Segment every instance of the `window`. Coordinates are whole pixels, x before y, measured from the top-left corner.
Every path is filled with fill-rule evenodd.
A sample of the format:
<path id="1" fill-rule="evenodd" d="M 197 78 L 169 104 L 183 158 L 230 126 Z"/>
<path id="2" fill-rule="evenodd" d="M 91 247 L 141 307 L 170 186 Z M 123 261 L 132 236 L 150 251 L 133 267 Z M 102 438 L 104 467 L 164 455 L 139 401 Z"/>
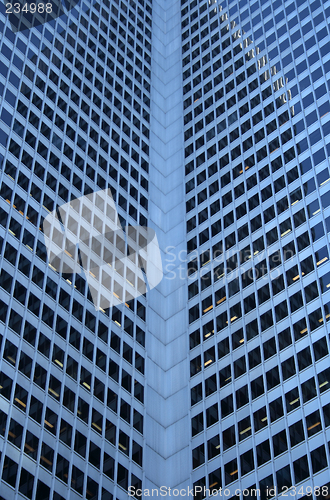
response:
<path id="1" fill-rule="evenodd" d="M 324 445 L 312 451 L 311 452 L 311 457 L 313 473 L 315 474 L 321 470 L 327 467 L 327 461 L 325 449 Z"/>
<path id="2" fill-rule="evenodd" d="M 282 371 L 283 380 L 286 380 L 292 376 L 296 373 L 294 358 L 293 356 L 287 359 L 288 360 L 283 361 L 281 365 Z"/>
<path id="3" fill-rule="evenodd" d="M 135 380 L 134 383 L 134 397 L 140 401 L 142 404 L 144 401 L 144 388 L 139 382 Z"/>
<path id="4" fill-rule="evenodd" d="M 17 347 L 12 343 L 8 340 L 6 340 L 3 356 L 8 362 L 14 366 L 15 366 L 17 357 Z"/>
<path id="5" fill-rule="evenodd" d="M 89 418 L 89 406 L 82 398 L 78 397 L 78 402 L 77 411 L 78 417 L 82 419 L 83 421 L 87 423 Z"/>
<path id="6" fill-rule="evenodd" d="M 268 439 L 257 446 L 257 459 L 258 467 L 259 467 L 270 460 L 271 458 L 270 447 Z"/>
<path id="7" fill-rule="evenodd" d="M 80 382 L 83 387 L 89 391 L 91 390 L 91 374 L 87 369 L 82 366 L 81 369 L 80 378 Z"/>
<path id="8" fill-rule="evenodd" d="M 240 458 L 241 466 L 241 474 L 244 475 L 248 473 L 255 468 L 254 461 L 253 450 L 248 450 L 248 451 L 242 454 Z"/>
<path id="9" fill-rule="evenodd" d="M 192 451 L 193 465 L 193 469 L 195 469 L 204 463 L 205 459 L 204 444 L 201 444 Z"/>
<path id="10" fill-rule="evenodd" d="M 77 380 L 78 370 L 78 362 L 68 355 L 67 360 L 66 369 L 66 373 L 75 380 Z"/>
<path id="11" fill-rule="evenodd" d="M 225 450 L 235 445 L 236 443 L 235 430 L 235 426 L 231 426 L 231 427 L 223 431 L 222 435 L 223 441 L 224 450 Z"/>
<path id="12" fill-rule="evenodd" d="M 57 414 L 50 409 L 51 408 L 46 407 L 45 418 L 44 422 L 45 426 L 45 428 L 53 434 L 56 435 L 57 425 Z"/>
<path id="13" fill-rule="evenodd" d="M 229 462 L 230 463 L 225 464 L 225 481 L 226 485 L 229 484 L 234 481 L 238 478 L 238 474 L 237 459 L 235 459 Z"/>
<path id="14" fill-rule="evenodd" d="M 316 387 L 314 378 L 312 378 L 301 384 L 302 393 L 303 397 L 303 402 L 305 403 L 316 396 Z"/>
<path id="15" fill-rule="evenodd" d="M 5 374 L 6 373 L 0 372 L 0 385 L 1 389 L 0 390 L 0 394 L 4 397 L 9 400 L 10 398 L 12 386 L 12 379 Z"/>
<path id="16" fill-rule="evenodd" d="M 88 461 L 93 465 L 99 469 L 100 465 L 100 455 L 101 451 L 99 447 L 95 444 L 92 442 L 90 442 L 89 451 L 89 456 Z"/>
<path id="17" fill-rule="evenodd" d="M 86 443 L 87 441 L 85 436 L 78 431 L 76 429 L 76 432 L 74 444 L 74 450 L 81 455 L 84 459 L 86 455 Z"/>
<path id="18" fill-rule="evenodd" d="M 50 471 L 52 471 L 53 464 L 54 450 L 49 446 L 45 443 L 42 443 L 42 445 L 40 457 L 40 462 L 44 467 Z"/>
<path id="19" fill-rule="evenodd" d="M 304 369 L 312 364 L 312 363 L 310 348 L 308 347 L 303 350 L 297 353 L 298 363 L 299 369 L 300 371 Z"/>
<path id="20" fill-rule="evenodd" d="M 249 368 L 250 370 L 257 366 L 257 365 L 261 363 L 261 356 L 260 347 L 258 346 L 253 350 L 248 353 Z"/>
<path id="21" fill-rule="evenodd" d="M 109 478 L 113 480 L 114 478 L 114 459 L 111 457 L 106 453 L 104 453 L 104 457 L 103 470 L 104 474 L 106 474 Z"/>
<path id="22" fill-rule="evenodd" d="M 70 447 L 71 447 L 72 433 L 72 426 L 69 424 L 63 419 L 61 419 L 59 435 L 60 440 L 64 443 Z"/>
<path id="23" fill-rule="evenodd" d="M 216 375 L 214 374 L 206 379 L 205 382 L 205 397 L 207 397 L 217 391 L 217 386 Z"/>
<path id="24" fill-rule="evenodd" d="M 7 416 L 8 415 L 0 410 L 0 435 L 3 436 L 4 436 L 6 428 Z"/>
<path id="25" fill-rule="evenodd" d="M 316 411 L 306 417 L 306 421 L 308 437 L 309 437 L 315 434 L 321 430 L 322 430 L 321 420 L 319 410 L 316 410 Z"/>
<path id="26" fill-rule="evenodd" d="M 202 385 L 201 383 L 191 389 L 191 404 L 192 406 L 202 400 L 203 394 L 202 389 Z"/>
<path id="27" fill-rule="evenodd" d="M 64 359 L 64 351 L 61 349 L 55 344 L 53 348 L 53 352 L 52 361 L 61 369 L 63 369 Z"/>
<path id="28" fill-rule="evenodd" d="M 295 482 L 298 483 L 310 477 L 310 472 L 309 470 L 307 457 L 305 454 L 304 456 L 299 458 L 298 460 L 294 461 L 294 468 Z"/>
<path id="29" fill-rule="evenodd" d="M 240 441 L 251 435 L 252 431 L 252 430 L 250 418 L 249 416 L 238 422 L 239 440 Z"/>
<path id="30" fill-rule="evenodd" d="M 232 378 L 231 371 L 231 365 L 228 365 L 226 366 L 220 370 L 219 375 L 220 383 L 220 387 L 222 387 L 226 385 L 231 382 Z"/>
<path id="31" fill-rule="evenodd" d="M 273 436 L 273 442 L 274 456 L 276 457 L 286 451 L 288 447 L 287 442 L 286 434 L 285 430 L 284 430 Z"/>
<path id="32" fill-rule="evenodd" d="M 190 361 L 190 376 L 192 376 L 201 371 L 201 357 L 200 355 Z"/>
<path id="33" fill-rule="evenodd" d="M 45 356 L 48 358 L 49 357 L 50 349 L 50 341 L 46 336 L 41 333 L 40 333 L 39 337 L 38 350 L 40 352 Z"/>
<path id="34" fill-rule="evenodd" d="M 83 472 L 78 469 L 78 468 L 74 466 L 72 467 L 71 486 L 72 488 L 82 495 L 83 493 L 83 488 L 84 476 Z"/>
<path id="35" fill-rule="evenodd" d="M 66 483 L 68 482 L 69 468 L 69 464 L 68 460 L 63 457 L 59 454 L 57 456 L 56 472 L 56 476 L 61 480 Z"/>
<path id="36" fill-rule="evenodd" d="M 218 421 L 219 417 L 218 416 L 218 405 L 216 404 L 206 409 L 206 421 L 207 427 L 210 427 L 211 426 Z"/>
<path id="37" fill-rule="evenodd" d="M 204 424 L 203 413 L 199 413 L 199 414 L 192 418 L 191 425 L 192 423 L 192 436 L 194 436 L 200 432 L 203 431 L 204 427 Z"/>
<path id="38" fill-rule="evenodd" d="M 5 456 L 4 461 L 2 476 L 2 480 L 4 481 L 14 488 L 15 488 L 15 486 L 17 475 L 18 465 L 12 460 L 9 457 Z"/>
<path id="39" fill-rule="evenodd" d="M 279 418 L 283 416 L 283 411 L 282 398 L 280 397 L 275 400 L 269 403 L 269 407 L 271 422 L 273 422 L 277 420 Z"/>
<path id="40" fill-rule="evenodd" d="M 316 281 L 315 281 L 311 283 L 304 288 L 305 298 L 307 303 L 315 299 L 319 294 L 317 285 Z"/>
<path id="41" fill-rule="evenodd" d="M 313 349 L 316 362 L 317 361 L 322 358 L 328 354 L 328 349 L 327 342 L 325 337 L 322 338 L 313 344 Z"/>
<path id="42" fill-rule="evenodd" d="M 23 429 L 24 428 L 13 419 L 11 419 L 8 432 L 8 440 L 13 443 L 13 444 L 19 448 L 21 447 L 21 444 Z"/>
<path id="43" fill-rule="evenodd" d="M 251 381 L 251 390 L 252 398 L 254 399 L 258 397 L 263 394 L 264 394 L 264 385 L 262 376 L 261 376 L 256 379 Z"/>
<path id="44" fill-rule="evenodd" d="M 39 440 L 36 436 L 29 431 L 27 431 L 25 439 L 24 452 L 28 455 L 33 459 L 36 461 L 38 448 Z"/>
<path id="45" fill-rule="evenodd" d="M 207 446 L 208 452 L 208 460 L 210 460 L 216 456 L 220 454 L 220 439 L 218 435 L 217 435 L 212 438 L 208 440 Z"/>
<path id="46" fill-rule="evenodd" d="M 137 464 L 142 467 L 142 460 L 143 452 L 142 448 L 139 444 L 134 441 L 133 440 L 132 451 L 132 460 Z"/>
<path id="47" fill-rule="evenodd" d="M 276 472 L 276 476 L 278 488 L 281 490 L 279 491 L 283 490 L 283 487 L 288 487 L 289 489 L 292 485 L 292 483 L 290 471 L 290 467 L 289 465 L 285 467 Z"/>
<path id="48" fill-rule="evenodd" d="M 234 362 L 234 370 L 235 378 L 237 378 L 239 377 L 246 372 L 246 366 L 245 357 L 242 357 L 240 358 Z"/>

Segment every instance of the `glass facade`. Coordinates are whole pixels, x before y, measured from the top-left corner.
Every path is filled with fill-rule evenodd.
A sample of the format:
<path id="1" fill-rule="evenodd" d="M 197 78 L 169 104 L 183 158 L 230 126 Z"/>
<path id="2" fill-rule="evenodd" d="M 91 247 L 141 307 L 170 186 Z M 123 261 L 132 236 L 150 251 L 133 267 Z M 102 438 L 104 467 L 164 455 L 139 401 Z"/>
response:
<path id="1" fill-rule="evenodd" d="M 268 499 L 295 487 L 291 498 L 329 497 L 330 389 L 329 345 L 330 295 L 329 241 L 330 223 L 330 100 L 330 0 L 259 1 L 173 0 L 108 0 L 92 3 L 85 0 L 56 19 L 32 28 L 13 33 L 4 4 L 0 4 L 0 263 L 0 500 L 22 499 L 39 500 L 127 500 L 127 488 L 196 486 L 195 499 L 209 497 L 207 490 L 225 489 L 230 497 Z M 110 188 L 122 226 L 153 226 L 158 232 L 165 264 L 166 248 L 183 247 L 188 256 L 183 275 L 172 280 L 165 271 L 162 285 L 118 307 L 95 310 L 84 273 L 61 274 L 48 262 L 42 222 L 52 211 L 77 198 Z M 99 217 L 88 222 L 103 227 Z"/>
<path id="2" fill-rule="evenodd" d="M 148 194 L 151 51 L 151 6 L 148 1 L 112 2 L 106 0 L 101 3 L 82 3 L 68 14 L 46 24 L 14 34 L 7 18 L 4 4 L 0 4 L 1 42 L 0 82 L 1 96 L 1 183 L 0 194 L 1 288 L 0 435 L 0 499 L 26 498 L 43 500 L 127 498 L 127 485 L 139 486 L 142 480 L 146 298 L 142 296 L 122 307 L 96 311 L 83 274 L 61 275 L 48 263 L 42 230 L 44 218 L 53 210 L 73 199 L 106 188 L 111 188 L 122 225 L 146 225 L 148 210 Z M 94 217 L 94 226 L 101 222 Z"/>
<path id="3" fill-rule="evenodd" d="M 232 494 L 238 489 L 253 499 L 257 488 L 262 499 L 274 497 L 292 486 L 296 487 L 295 499 L 311 493 L 327 497 L 327 488 L 312 490 L 329 483 L 329 340 L 327 323 L 330 319 L 329 270 L 330 193 L 329 188 L 330 123 L 329 84 L 330 60 L 328 19 L 330 15 L 330 3 L 317 1 L 237 2 L 182 2 L 182 28 L 187 250 L 189 254 L 188 272 L 192 454 L 192 481 L 194 485 L 212 489 L 229 488 Z"/>

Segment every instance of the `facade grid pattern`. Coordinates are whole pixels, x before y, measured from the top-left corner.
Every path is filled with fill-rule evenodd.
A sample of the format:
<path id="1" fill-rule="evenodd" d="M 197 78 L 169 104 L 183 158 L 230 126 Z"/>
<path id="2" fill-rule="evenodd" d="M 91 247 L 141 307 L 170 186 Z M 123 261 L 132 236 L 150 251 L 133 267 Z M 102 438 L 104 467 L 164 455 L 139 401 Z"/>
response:
<path id="1" fill-rule="evenodd" d="M 330 10 L 327 2 L 245 2 L 217 3 L 182 2 L 182 28 L 187 250 L 189 254 L 188 275 L 192 445 L 192 480 L 195 487 L 239 489 L 254 498 L 254 489 L 260 489 L 260 498 L 270 498 L 269 489 L 296 486 L 297 499 L 306 495 L 306 487 L 319 487 L 328 483 L 329 459 L 329 340 L 327 323 L 330 319 L 329 298 L 329 165 L 329 33 L 327 20 Z"/>
<path id="2" fill-rule="evenodd" d="M 138 487 L 142 481 L 146 299 L 142 296 L 119 309 L 95 311 L 84 275 L 59 275 L 47 262 L 42 230 L 43 220 L 49 212 L 75 198 L 110 187 L 122 225 L 146 225 L 148 210 L 151 32 L 151 6 L 148 1 L 83 3 L 51 23 L 13 34 L 5 12 L 5 4 L 0 5 L 1 41 L 0 85 L 1 93 L 1 236 L 1 310 L 0 413 L 1 429 L 0 496 L 5 498 L 56 499 L 125 499 L 128 484 Z"/>
<path id="3" fill-rule="evenodd" d="M 296 488 L 296 498 L 308 498 L 308 488 L 330 487 L 330 370 L 329 366 L 330 274 L 329 270 L 330 190 L 330 59 L 330 0 L 203 1 L 169 2 L 165 9 L 158 0 L 114 0 L 91 3 L 84 0 L 67 14 L 51 22 L 14 34 L 0 3 L 0 268 L 0 500 L 22 499 L 39 500 L 126 500 L 128 485 L 140 489 L 145 482 L 160 487 L 159 464 L 163 462 L 169 482 L 212 489 L 230 488 L 232 498 L 238 488 L 255 498 L 254 489 L 260 489 L 260 500 L 274 497 L 269 488 Z M 182 282 L 161 285 L 159 295 L 143 295 L 117 308 L 95 311 L 84 274 L 60 274 L 48 264 L 42 229 L 43 219 L 53 210 L 74 199 L 110 187 L 122 226 L 156 224 L 162 243 L 172 236 L 187 247 L 186 303 L 182 304 Z M 184 369 L 189 376 L 189 417 L 187 411 L 178 373 Z M 189 450 L 189 467 L 172 466 Z M 177 340 L 173 326 L 168 311 L 178 313 Z M 174 97 L 172 102 L 168 84 L 172 61 Z M 166 194 L 175 214 L 169 221 L 171 213 L 162 197 Z M 175 443 L 166 443 L 166 437 L 180 431 Z M 175 165 L 182 154 L 183 164 L 172 167 L 170 142 Z M 183 109 L 182 140 L 177 130 Z M 182 192 L 176 182 L 185 175 Z M 178 304 L 168 304 L 171 297 L 178 297 Z M 168 169 L 153 164 L 155 158 Z M 160 407 L 171 411 L 161 416 Z M 186 213 L 181 215 L 183 197 Z M 197 500 L 207 495 L 196 492 Z"/>

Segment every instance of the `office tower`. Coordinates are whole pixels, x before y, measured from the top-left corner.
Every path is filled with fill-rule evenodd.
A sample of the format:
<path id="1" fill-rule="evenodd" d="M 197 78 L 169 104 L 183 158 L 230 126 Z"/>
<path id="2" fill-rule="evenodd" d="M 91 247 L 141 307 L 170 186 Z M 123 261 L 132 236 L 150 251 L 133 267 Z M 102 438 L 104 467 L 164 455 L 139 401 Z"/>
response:
<path id="1" fill-rule="evenodd" d="M 260 489 L 260 498 L 268 498 L 269 489 L 296 486 L 296 499 L 306 496 L 313 487 L 328 485 L 329 465 L 328 428 L 330 424 L 328 318 L 328 285 L 329 175 L 328 162 L 329 104 L 327 74 L 330 70 L 328 19 L 330 2 L 269 2 L 159 1 L 104 1 L 100 4 L 84 2 L 54 21 L 14 34 L 1 5 L 1 166 L 1 390 L 1 472 L 0 495 L 5 499 L 126 499 L 128 486 L 145 489 L 197 487 L 196 498 L 204 498 L 203 488 L 224 488 L 232 498 L 237 490 Z M 152 291 L 116 308 L 96 311 L 83 274 L 59 275 L 48 263 L 41 223 L 50 212 L 69 201 L 110 187 L 122 226 L 147 225 L 156 231 L 163 258 L 164 280 Z"/>
<path id="2" fill-rule="evenodd" d="M 80 3 L 64 17 L 14 34 L 5 13 L 5 6 L 1 4 L 1 240 L 1 366 L 0 370 L 1 470 L 0 497 L 9 500 L 18 498 L 49 499 L 126 499 L 128 485 L 140 486 L 142 478 L 143 452 L 144 378 L 146 317 L 145 312 L 146 300 L 143 295 L 121 307 L 96 311 L 83 273 L 59 275 L 48 261 L 43 234 L 43 221 L 49 213 L 73 199 L 110 187 L 123 225 L 147 225 L 148 201 L 151 35 L 151 6 L 149 2 Z M 102 229 L 102 219 L 94 216 L 93 225 Z"/>
<path id="3" fill-rule="evenodd" d="M 329 340 L 328 333 L 330 285 L 328 235 L 330 229 L 329 206 L 329 83 L 326 75 L 330 68 L 327 18 L 330 14 L 328 2 L 243 2 L 182 4 L 183 82 L 187 226 L 187 244 L 192 256 L 189 262 L 189 314 L 192 445 L 192 482 L 200 487 L 227 488 L 231 498 L 238 488 L 255 499 L 255 489 L 260 490 L 260 498 L 270 498 L 293 486 L 295 498 L 329 494 L 329 437 L 326 430 L 329 424 Z M 325 485 L 323 490 L 312 489 Z"/>

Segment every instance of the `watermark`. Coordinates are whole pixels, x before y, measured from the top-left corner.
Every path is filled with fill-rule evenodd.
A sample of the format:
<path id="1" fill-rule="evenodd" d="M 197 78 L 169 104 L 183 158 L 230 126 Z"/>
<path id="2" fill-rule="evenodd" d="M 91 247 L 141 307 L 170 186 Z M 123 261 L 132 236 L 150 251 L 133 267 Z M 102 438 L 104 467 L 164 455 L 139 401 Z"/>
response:
<path id="1" fill-rule="evenodd" d="M 122 228 L 110 189 L 105 189 L 73 200 L 61 206 L 46 217 L 43 224 L 43 229 L 49 264 L 56 271 L 60 273 L 80 273 L 84 272 L 96 310 L 104 310 L 110 307 L 125 303 L 145 293 L 156 286 L 161 280 L 163 276 L 161 256 L 156 234 L 151 228 L 140 226 L 129 226 Z"/>
<path id="2" fill-rule="evenodd" d="M 255 280 L 266 275 L 268 281 L 270 271 L 273 279 L 282 273 L 279 267 L 283 261 L 291 260 L 296 254 L 291 250 L 283 249 L 283 260 L 281 254 L 280 250 L 270 252 L 269 247 L 252 255 L 250 251 L 233 249 L 224 252 L 220 250 L 213 251 L 211 258 L 211 252 L 207 251 L 201 254 L 198 250 L 191 252 L 184 250 L 176 251 L 174 246 L 167 246 L 165 250 L 164 265 L 164 279 L 174 280 L 178 279 L 193 281 L 198 277 L 205 282 L 209 280 L 209 272 L 213 273 L 213 282 L 224 278 L 229 281 L 243 274 L 245 280 Z M 251 266 L 247 265 L 251 262 Z"/>
<path id="3" fill-rule="evenodd" d="M 212 498 L 232 498 L 233 496 L 247 498 L 255 497 L 260 499 L 261 490 L 257 488 L 248 488 L 244 489 L 236 488 L 229 488 L 209 489 L 204 486 L 199 486 L 180 488 L 173 488 L 162 486 L 160 488 L 146 489 L 138 489 L 129 485 L 128 492 L 128 496 L 138 498 L 143 497 L 187 497 Z M 274 497 L 280 495 L 280 498 L 308 496 L 306 497 L 327 497 L 330 492 L 329 484 L 322 486 L 286 486 L 280 487 L 270 486 L 266 487 L 263 491 L 267 498 Z"/>
<path id="4" fill-rule="evenodd" d="M 260 496 L 260 490 L 252 488 L 242 490 L 240 489 L 223 488 L 215 489 L 209 489 L 203 486 L 199 486 L 180 488 L 174 488 L 163 486 L 159 488 L 147 489 L 137 489 L 131 485 L 128 489 L 128 493 L 129 497 L 134 497 L 138 498 L 143 496 L 143 498 L 148 497 L 198 497 L 202 498 L 217 497 L 228 498 L 234 495 L 243 495 L 243 497 L 253 496 L 258 497 Z"/>
<path id="5" fill-rule="evenodd" d="M 48 23 L 63 15 L 67 15 L 79 2 L 79 0 L 52 0 L 47 0 L 25 1 L 27 0 L 17 1 L 13 0 L 9 1 L 4 0 L 5 7 L 5 11 L 8 17 L 13 32 L 15 33 Z"/>
<path id="6" fill-rule="evenodd" d="M 161 280 L 184 280 L 194 288 L 191 293 L 195 295 L 198 291 L 194 283 L 199 277 L 202 290 L 213 284 L 219 283 L 223 279 L 228 282 L 230 294 L 234 294 L 239 288 L 238 277 L 241 277 L 243 288 L 264 275 L 269 282 L 269 272 L 273 280 L 280 276 L 282 259 L 286 261 L 294 256 L 294 252 L 277 250 L 271 254 L 267 248 L 252 255 L 249 247 L 239 251 L 233 249 L 223 252 L 220 248 L 212 253 L 209 249 L 201 254 L 197 251 L 191 252 L 182 249 L 178 251 L 175 246 L 168 246 L 161 252 L 155 231 L 151 227 L 129 226 L 122 228 L 110 189 L 95 192 L 70 201 L 47 215 L 43 224 L 43 229 L 49 264 L 55 271 L 63 274 L 84 273 L 86 278 L 95 308 L 103 310 L 129 302 L 157 286 Z"/>

